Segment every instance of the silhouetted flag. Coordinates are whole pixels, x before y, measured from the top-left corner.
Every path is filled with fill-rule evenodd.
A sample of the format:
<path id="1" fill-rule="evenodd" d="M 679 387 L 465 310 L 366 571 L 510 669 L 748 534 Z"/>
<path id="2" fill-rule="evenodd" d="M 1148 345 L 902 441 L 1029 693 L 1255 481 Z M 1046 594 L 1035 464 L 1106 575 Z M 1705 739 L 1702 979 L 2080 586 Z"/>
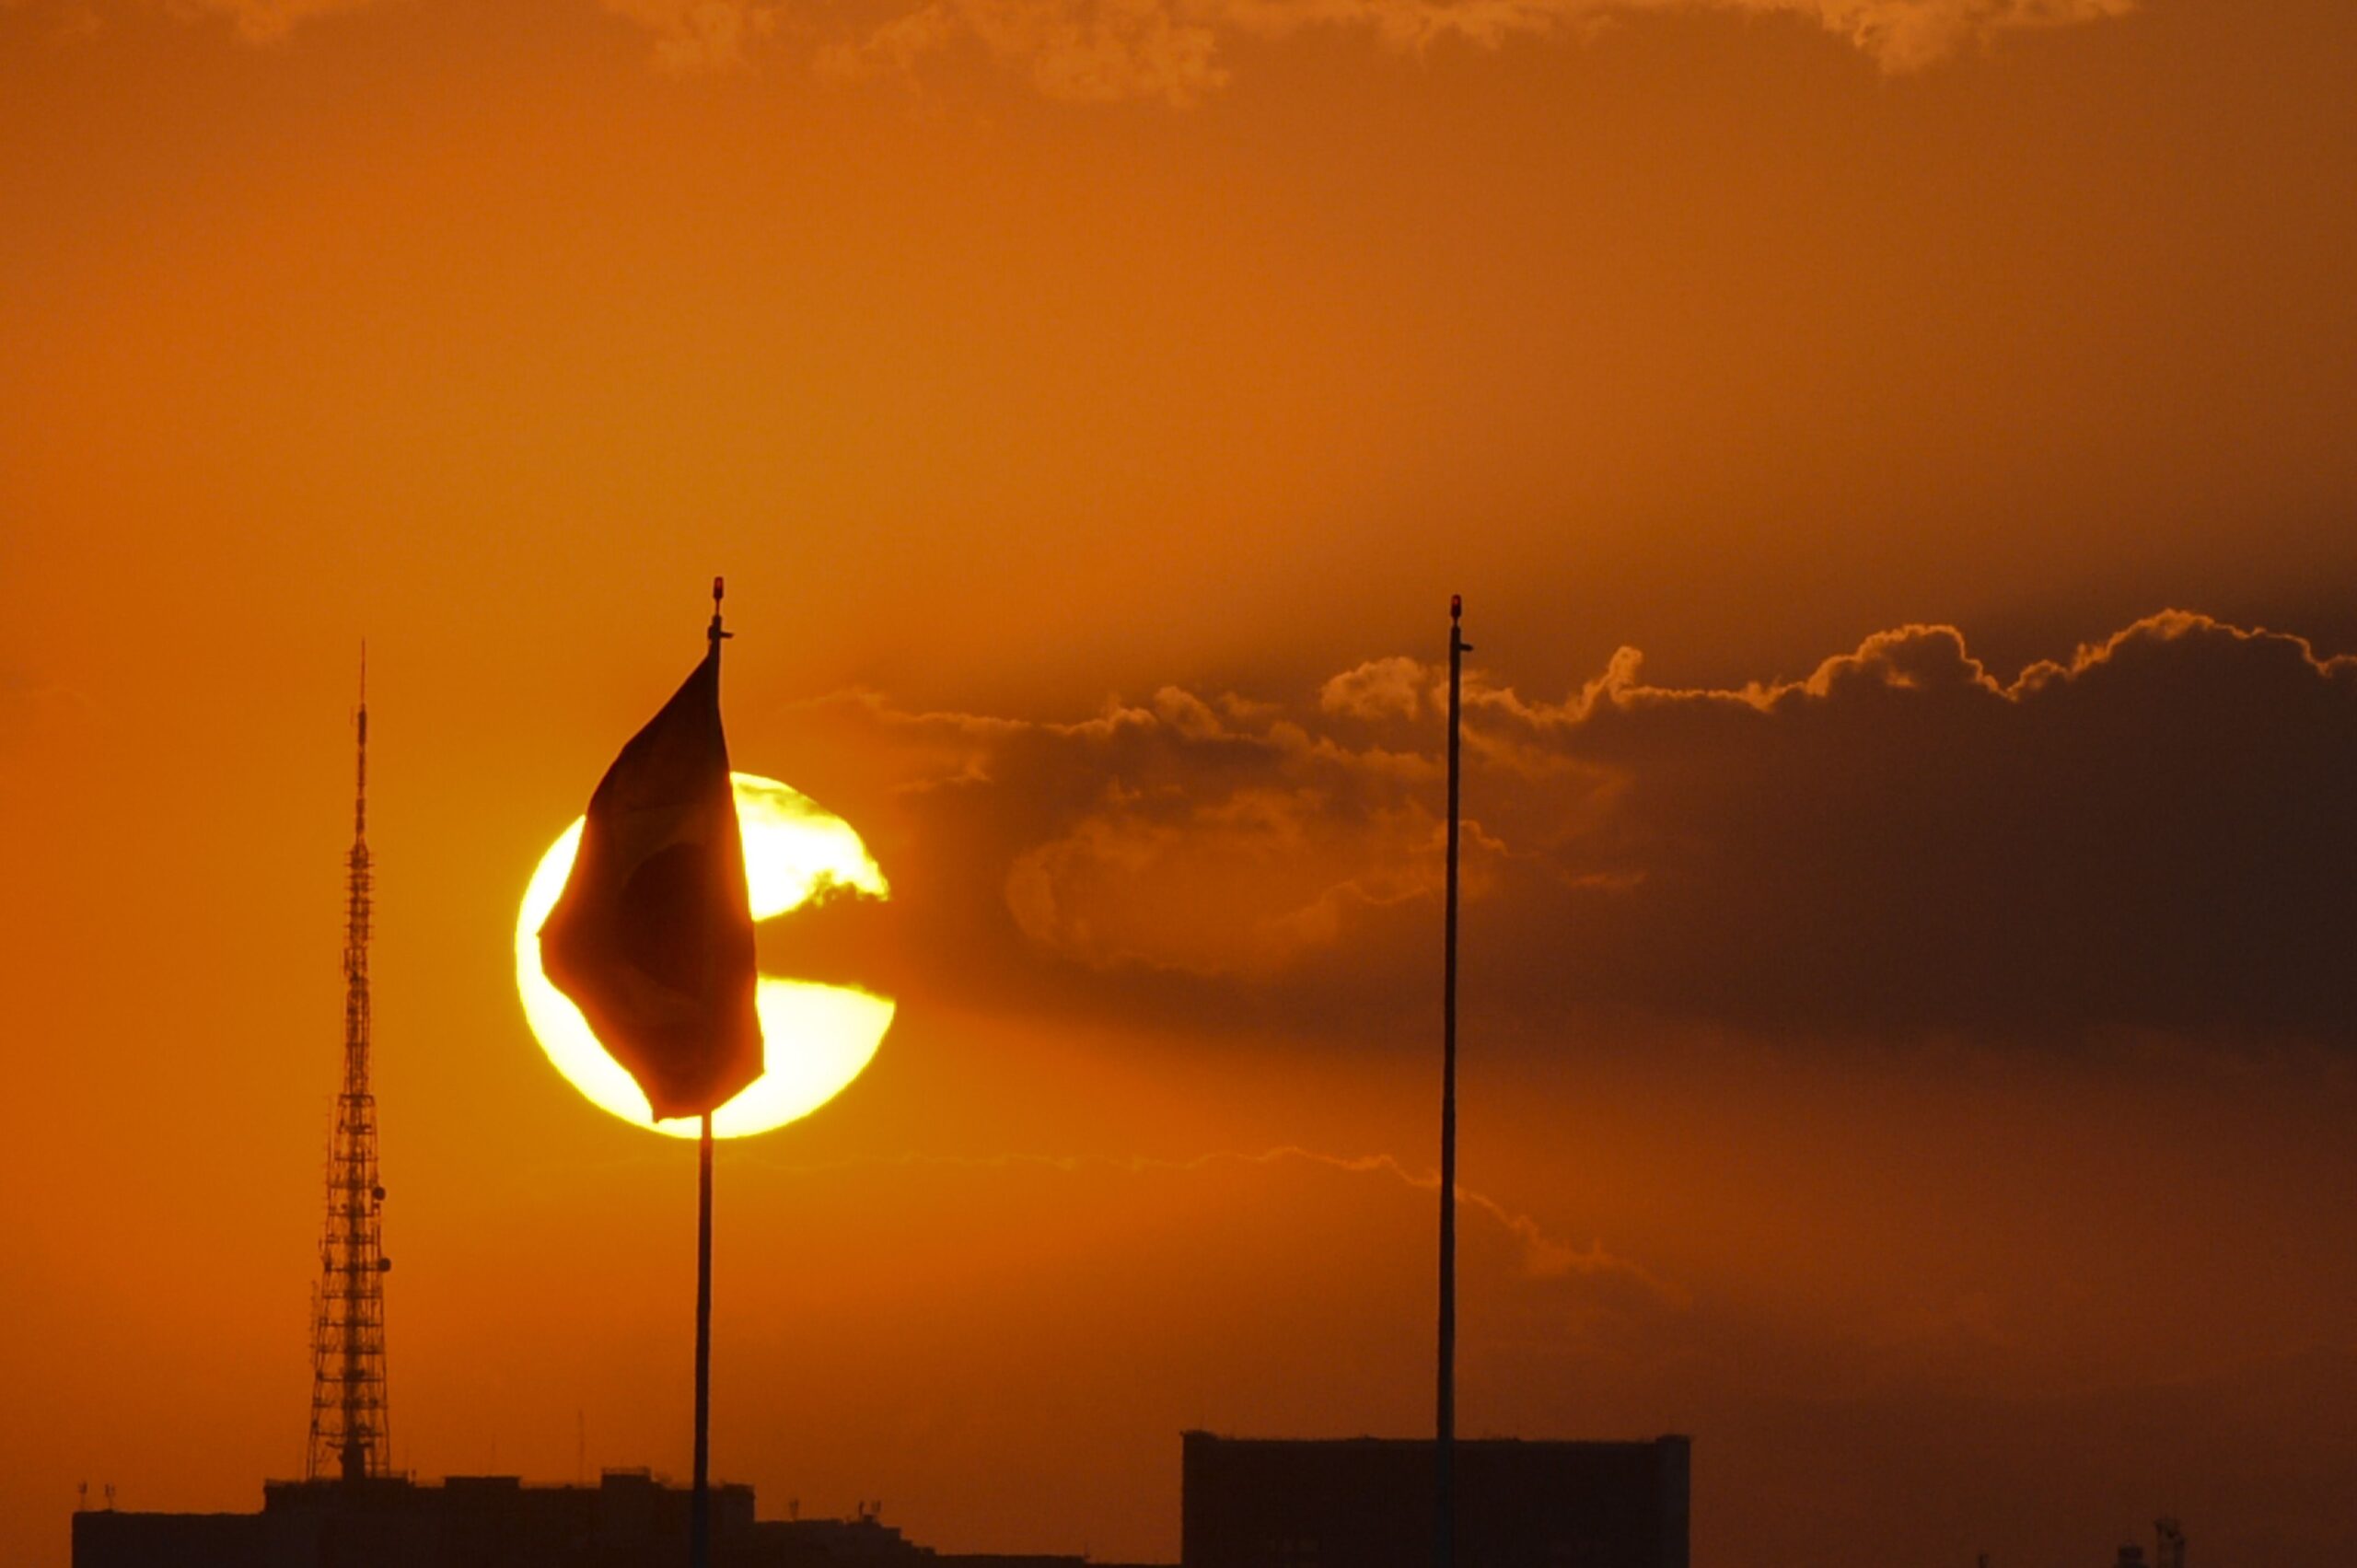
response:
<path id="1" fill-rule="evenodd" d="M 603 1046 L 637 1080 L 656 1120 L 702 1114 L 720 1107 L 762 1074 L 764 1051 L 755 1005 L 757 982 L 754 932 L 718 699 L 719 645 L 716 635 L 705 658 L 656 715 L 622 749 L 592 796 L 579 849 L 563 893 L 539 933 L 543 968 L 551 981 L 577 1005 Z"/>

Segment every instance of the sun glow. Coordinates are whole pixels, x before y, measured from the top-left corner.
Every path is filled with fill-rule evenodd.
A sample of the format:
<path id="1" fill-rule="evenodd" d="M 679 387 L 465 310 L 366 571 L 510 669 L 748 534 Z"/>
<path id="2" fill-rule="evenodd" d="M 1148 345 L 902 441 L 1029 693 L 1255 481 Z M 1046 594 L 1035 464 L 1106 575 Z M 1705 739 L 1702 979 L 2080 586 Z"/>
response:
<path id="1" fill-rule="evenodd" d="M 823 984 L 764 975 L 760 977 L 756 1004 L 765 1041 L 766 1072 L 714 1114 L 714 1136 L 741 1137 L 772 1130 L 808 1114 L 847 1086 L 875 1055 L 895 1013 L 894 1001 L 853 987 Z M 880 900 L 889 897 L 886 878 L 851 825 L 783 783 L 742 772 L 732 774 L 752 914 L 757 922 L 788 912 L 831 885 Z M 637 1084 L 598 1042 L 576 1006 L 546 978 L 537 935 L 571 871 L 585 823 L 577 818 L 544 854 L 528 887 L 517 919 L 515 941 L 518 993 L 531 1028 L 552 1064 L 590 1101 L 622 1120 L 672 1137 L 693 1138 L 699 1130 L 692 1117 L 655 1122 Z"/>

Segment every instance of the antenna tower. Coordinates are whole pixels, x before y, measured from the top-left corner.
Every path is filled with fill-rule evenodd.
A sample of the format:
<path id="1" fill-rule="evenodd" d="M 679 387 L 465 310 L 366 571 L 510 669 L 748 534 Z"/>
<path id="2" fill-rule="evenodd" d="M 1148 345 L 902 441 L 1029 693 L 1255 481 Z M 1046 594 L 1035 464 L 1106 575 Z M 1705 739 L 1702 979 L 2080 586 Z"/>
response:
<path id="1" fill-rule="evenodd" d="M 381 1247 L 381 1207 L 386 1192 L 379 1181 L 375 1101 L 370 1085 L 371 1010 L 367 960 L 372 912 L 372 861 L 366 839 L 366 714 L 365 648 L 360 703 L 355 717 L 358 753 L 354 842 L 347 858 L 347 924 L 343 960 L 345 981 L 343 1076 L 336 1102 L 326 1174 L 326 1203 L 320 1247 L 320 1277 L 314 1290 L 311 1336 L 314 1368 L 305 1479 L 354 1482 L 390 1474 L 385 1357 L 383 1275 L 391 1266 Z"/>

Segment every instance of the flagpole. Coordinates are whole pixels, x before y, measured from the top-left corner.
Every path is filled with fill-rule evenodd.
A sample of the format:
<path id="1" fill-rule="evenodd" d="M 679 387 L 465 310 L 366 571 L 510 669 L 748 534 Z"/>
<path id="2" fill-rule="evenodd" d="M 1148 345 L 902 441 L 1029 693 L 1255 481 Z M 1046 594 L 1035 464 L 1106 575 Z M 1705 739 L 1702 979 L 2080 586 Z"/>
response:
<path id="1" fill-rule="evenodd" d="M 1453 1568 L 1455 1541 L 1454 1434 L 1455 1422 L 1457 960 L 1458 905 L 1461 656 L 1469 648 L 1461 635 L 1461 596 L 1451 596 L 1446 755 L 1446 808 L 1445 880 L 1445 928 L 1438 1332 L 1435 1464 L 1435 1568 Z"/>
<path id="2" fill-rule="evenodd" d="M 691 1535 L 691 1568 L 710 1568 L 709 1446 L 714 1134 L 712 1114 L 708 1111 L 702 1116 L 699 1146 L 699 1193 L 696 1329 L 694 1371 L 694 1426 Z"/>
<path id="3" fill-rule="evenodd" d="M 709 1568 L 711 1541 L 709 1479 L 709 1449 L 714 1137 L 712 1111 L 702 1114 L 700 1129 L 697 1290 L 694 1376 L 694 1419 L 691 1527 L 691 1568 Z M 731 635 L 723 629 L 721 608 L 725 588 L 724 578 L 716 575 L 713 583 L 713 613 L 707 633 L 716 658 L 722 640 Z"/>

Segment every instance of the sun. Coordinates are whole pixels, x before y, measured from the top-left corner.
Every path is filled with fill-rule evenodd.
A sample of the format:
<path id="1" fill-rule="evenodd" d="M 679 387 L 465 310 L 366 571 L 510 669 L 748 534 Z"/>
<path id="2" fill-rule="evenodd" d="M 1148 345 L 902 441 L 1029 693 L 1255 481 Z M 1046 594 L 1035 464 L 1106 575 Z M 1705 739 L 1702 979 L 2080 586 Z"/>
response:
<path id="1" fill-rule="evenodd" d="M 768 1132 L 808 1114 L 847 1086 L 872 1060 L 895 1014 L 894 1001 L 854 987 L 815 983 L 762 974 L 755 1002 L 765 1041 L 766 1072 L 713 1115 L 715 1137 L 740 1137 Z M 887 879 L 850 824 L 785 784 L 739 772 L 732 776 L 753 918 L 759 922 L 797 908 L 830 883 L 878 900 L 889 898 Z M 515 934 L 517 989 L 529 1026 L 553 1066 L 592 1103 L 624 1121 L 675 1138 L 694 1138 L 700 1130 L 694 1117 L 654 1121 L 644 1097 L 627 1071 L 602 1048 L 576 1006 L 547 980 L 537 937 L 572 868 L 585 823 L 577 818 L 543 855 L 525 892 Z"/>

